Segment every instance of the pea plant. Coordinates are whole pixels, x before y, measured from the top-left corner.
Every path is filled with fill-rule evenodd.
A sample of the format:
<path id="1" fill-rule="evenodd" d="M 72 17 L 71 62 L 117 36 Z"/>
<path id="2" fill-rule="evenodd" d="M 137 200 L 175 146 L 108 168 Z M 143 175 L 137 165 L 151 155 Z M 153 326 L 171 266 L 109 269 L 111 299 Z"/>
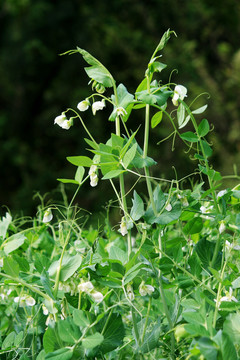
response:
<path id="1" fill-rule="evenodd" d="M 78 103 L 76 109 L 70 108 L 56 117 L 54 123 L 66 130 L 81 123 L 86 133 L 86 142 L 89 156 L 70 156 L 66 159 L 77 168 L 74 179 L 57 179 L 62 183 L 70 183 L 76 186 L 76 192 L 68 205 L 46 205 L 43 198 L 35 219 L 13 219 L 8 211 L 0 223 L 0 272 L 1 302 L 0 309 L 1 359 L 68 360 L 87 359 L 91 360 L 136 359 L 236 360 L 240 358 L 240 303 L 239 299 L 240 277 L 239 251 L 240 247 L 240 187 L 224 188 L 222 175 L 213 169 L 209 161 L 213 151 L 206 135 L 212 130 L 207 119 L 201 118 L 208 105 L 195 108 L 196 99 L 188 104 L 187 87 L 171 82 L 165 84 L 159 79 L 162 71 L 168 66 L 160 61 L 161 53 L 174 31 L 167 30 L 164 34 L 149 61 L 143 80 L 138 86 L 134 94 L 129 93 L 125 85 L 116 83 L 113 76 L 104 65 L 86 51 L 78 47 L 64 54 L 80 54 L 87 63 L 86 71 L 92 87 L 92 94 Z M 178 137 L 197 163 L 194 178 L 188 189 L 183 179 L 162 180 L 155 176 L 158 165 L 149 152 L 149 137 L 156 127 L 161 126 L 167 121 L 173 127 L 171 139 Z M 86 221 L 85 213 L 75 203 L 80 187 L 87 181 L 90 187 L 100 187 L 103 181 L 108 181 L 112 190 L 113 201 L 119 210 L 119 224 L 110 225 L 111 203 L 108 207 L 103 225 L 96 229 Z M 94 118 L 100 110 L 105 111 L 114 131 L 101 142 L 91 134 L 84 120 L 84 111 L 91 111 Z M 135 116 L 135 111 L 144 112 L 144 130 L 142 140 L 137 122 L 131 130 L 127 126 L 128 119 Z M 132 182 L 130 189 L 126 190 L 126 181 Z"/>

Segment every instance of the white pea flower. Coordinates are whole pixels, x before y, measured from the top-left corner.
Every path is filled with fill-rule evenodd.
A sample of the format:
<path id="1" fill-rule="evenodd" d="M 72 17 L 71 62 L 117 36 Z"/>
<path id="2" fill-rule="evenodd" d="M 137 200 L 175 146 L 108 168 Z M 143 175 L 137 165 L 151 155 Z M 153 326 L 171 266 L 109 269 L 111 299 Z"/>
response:
<path id="1" fill-rule="evenodd" d="M 43 223 L 47 223 L 51 221 L 53 219 L 53 215 L 51 209 L 47 209 L 44 213 L 43 220 L 42 219 Z"/>
<path id="2" fill-rule="evenodd" d="M 123 107 L 119 107 L 115 110 L 117 111 L 117 115 L 120 116 L 120 115 L 123 116 L 127 114 L 127 112 Z"/>
<path id="3" fill-rule="evenodd" d="M 25 305 L 30 306 L 34 306 L 36 302 L 35 303 L 35 299 L 30 296 L 23 296 L 19 297 L 15 297 L 14 299 L 14 302 L 19 304 L 19 307 L 24 307 Z"/>
<path id="4" fill-rule="evenodd" d="M 175 106 L 178 106 L 178 99 L 183 100 L 187 95 L 187 91 L 186 87 L 185 87 L 181 85 L 177 85 L 176 87 L 175 85 L 174 93 L 174 97 L 173 95 L 172 101 Z"/>
<path id="5" fill-rule="evenodd" d="M 145 284 L 145 283 L 146 282 L 142 281 L 139 287 L 139 292 L 141 296 L 151 295 L 154 291 L 155 290 L 153 286 Z"/>
<path id="6" fill-rule="evenodd" d="M 43 313 L 44 315 L 48 315 L 49 313 L 49 312 L 46 306 L 43 304 L 42 307 Z"/>
<path id="7" fill-rule="evenodd" d="M 92 105 L 92 110 L 94 116 L 96 113 L 96 111 L 101 110 L 105 107 L 105 100 L 103 99 L 104 100 L 94 102 Z"/>
<path id="8" fill-rule="evenodd" d="M 98 182 L 97 167 L 96 165 L 92 165 L 90 168 L 89 172 L 90 178 L 90 185 L 93 187 L 97 186 Z"/>
<path id="9" fill-rule="evenodd" d="M 170 203 L 166 205 L 168 206 L 165 207 L 165 211 L 166 209 L 169 213 L 172 209 L 172 205 Z"/>
<path id="10" fill-rule="evenodd" d="M 87 110 L 88 109 L 90 104 L 88 99 L 86 99 L 84 100 L 80 102 L 79 102 L 77 106 L 78 110 L 82 112 Z"/>
<path id="11" fill-rule="evenodd" d="M 124 215 L 121 220 L 120 228 L 119 231 L 120 231 L 122 236 L 124 236 L 128 234 L 127 226 L 126 221 Z"/>
<path id="12" fill-rule="evenodd" d="M 131 301 L 134 300 L 134 294 L 132 286 L 131 286 L 129 282 L 127 285 L 127 295 L 128 297 Z"/>
<path id="13" fill-rule="evenodd" d="M 220 224 L 219 228 L 219 232 L 220 234 L 225 231 L 226 227 L 223 221 L 221 221 Z"/>
<path id="14" fill-rule="evenodd" d="M 230 301 L 238 302 L 238 301 L 232 294 L 233 291 L 231 287 L 229 288 L 229 292 L 227 291 L 225 291 L 225 296 L 221 297 L 218 304 L 218 307 L 220 307 L 221 302 L 232 302 Z M 214 299 L 215 302 L 218 302 L 216 301 L 218 300 Z"/>
<path id="15" fill-rule="evenodd" d="M 54 124 L 56 124 L 60 126 L 62 128 L 68 130 L 72 125 L 72 119 L 69 119 L 69 121 L 64 113 L 60 114 L 62 115 L 56 117 L 54 121 Z"/>
<path id="16" fill-rule="evenodd" d="M 90 295 L 94 300 L 95 302 L 100 303 L 103 299 L 104 297 L 102 293 L 97 291 L 92 291 L 90 294 Z"/>
<path id="17" fill-rule="evenodd" d="M 220 198 L 224 196 L 227 192 L 226 188 L 225 190 L 221 190 L 219 193 L 218 191 L 217 198 Z"/>
<path id="18" fill-rule="evenodd" d="M 93 284 L 89 281 L 85 282 L 84 282 L 78 285 L 78 290 L 82 292 L 87 292 L 87 293 L 94 289 L 94 288 Z"/>
<path id="19" fill-rule="evenodd" d="M 26 296 L 25 301 L 27 306 L 34 306 L 36 302 L 34 298 L 30 296 Z"/>

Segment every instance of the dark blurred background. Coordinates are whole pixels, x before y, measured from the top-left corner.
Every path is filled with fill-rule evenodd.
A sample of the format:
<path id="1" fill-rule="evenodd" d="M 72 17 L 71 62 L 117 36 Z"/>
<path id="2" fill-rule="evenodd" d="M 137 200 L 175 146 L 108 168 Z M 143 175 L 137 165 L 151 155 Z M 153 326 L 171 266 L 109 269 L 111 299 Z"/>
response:
<path id="1" fill-rule="evenodd" d="M 66 56 L 58 55 L 77 46 L 87 50 L 104 63 L 113 75 L 118 83 L 123 82 L 130 92 L 134 91 L 143 78 L 146 66 L 163 33 L 169 28 L 175 31 L 178 37 L 172 36 L 163 53 L 162 62 L 169 64 L 162 74 L 163 81 L 168 81 L 172 69 L 178 69 L 178 73 L 173 73 L 172 80 L 188 88 L 188 102 L 200 93 L 205 92 L 210 93 L 210 100 L 205 94 L 198 103 L 203 106 L 207 101 L 209 106 L 205 115 L 215 129 L 208 138 L 213 143 L 214 155 L 211 159 L 215 169 L 226 175 L 233 173 L 233 165 L 240 166 L 240 2 L 236 0 L 194 0 L 190 1 L 180 0 L 102 0 L 2 0 L 0 7 L 0 145 L 0 199 L 1 213 L 6 213 L 3 205 L 8 206 L 13 213 L 31 215 L 35 213 L 39 200 L 33 197 L 36 191 L 43 195 L 49 193 L 47 199 L 56 201 L 61 197 L 57 178 L 70 178 L 74 177 L 75 167 L 66 161 L 66 156 L 88 154 L 84 149 L 85 143 L 83 139 L 86 135 L 79 123 L 67 131 L 53 124 L 54 118 L 68 107 L 76 107 L 78 102 L 91 94 L 91 88 L 83 68 L 85 64 L 80 55 Z M 157 176 L 175 177 L 171 164 L 175 166 L 179 177 L 189 174 L 196 165 L 190 161 L 189 154 L 185 154 L 183 144 L 177 141 L 175 153 L 171 151 L 171 141 L 155 147 L 156 143 L 170 133 L 171 129 L 166 119 L 152 133 L 150 153 L 160 164 L 160 172 Z M 84 185 L 77 199 L 78 203 L 84 208 L 92 210 L 96 205 L 101 206 L 113 195 L 107 193 L 108 185 L 103 181 L 97 188 L 91 189 L 88 184 Z M 107 121 L 111 108 L 92 117 L 91 111 L 84 113 L 83 117 L 96 138 L 103 142 L 107 141 L 106 132 L 114 131 L 113 124 Z M 139 110 L 129 126 L 134 130 L 143 122 L 143 116 Z M 65 187 L 69 200 L 75 189 L 74 185 Z M 233 180 L 222 185 L 236 185 L 240 180 Z"/>

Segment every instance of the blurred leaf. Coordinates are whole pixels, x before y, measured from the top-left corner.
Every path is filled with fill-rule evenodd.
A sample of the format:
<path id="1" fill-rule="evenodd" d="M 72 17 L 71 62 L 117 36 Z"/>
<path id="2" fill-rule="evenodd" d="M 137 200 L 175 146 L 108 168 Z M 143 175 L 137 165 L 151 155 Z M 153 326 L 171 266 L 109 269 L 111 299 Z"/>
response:
<path id="1" fill-rule="evenodd" d="M 133 221 L 137 221 L 138 220 L 143 216 L 145 212 L 144 209 L 144 205 L 143 201 L 140 196 L 139 196 L 135 190 L 133 194 L 134 196 L 132 201 L 133 205 L 131 209 L 130 216 L 133 220 Z"/>
<path id="2" fill-rule="evenodd" d="M 18 277 L 19 273 L 19 266 L 17 262 L 10 256 L 6 257 L 5 257 L 3 261 L 3 268 L 6 273 L 7 274 L 14 277 Z"/>
<path id="3" fill-rule="evenodd" d="M 194 133 L 190 131 L 183 133 L 180 135 L 181 139 L 191 142 L 197 142 L 199 141 L 198 136 Z"/>
<path id="4" fill-rule="evenodd" d="M 234 314 L 229 314 L 223 325 L 223 329 L 224 333 L 228 334 L 231 339 L 232 339 L 234 343 L 238 345 L 240 342 L 240 314 L 238 313 L 232 313 Z"/>
<path id="5" fill-rule="evenodd" d="M 85 349 L 90 349 L 95 347 L 99 345 L 103 342 L 104 338 L 100 333 L 96 332 L 95 334 L 89 336 L 82 340 L 82 344 Z"/>
<path id="6" fill-rule="evenodd" d="M 81 333 L 79 327 L 75 325 L 75 324 L 72 318 L 68 317 L 66 319 L 58 321 L 57 324 L 58 334 L 61 340 L 71 345 L 73 345 L 78 341 L 81 336 Z"/>
<path id="7" fill-rule="evenodd" d="M 19 233 L 20 234 L 16 234 L 10 237 L 11 241 L 10 239 L 9 242 L 7 238 L 6 242 L 3 247 L 4 251 L 6 254 L 7 255 L 17 249 L 21 246 L 22 246 L 26 238 L 23 234 Z"/>
<path id="8" fill-rule="evenodd" d="M 45 358 L 47 360 L 69 360 L 71 359 L 73 354 L 73 350 L 70 348 L 62 348 L 47 354 Z"/>
<path id="9" fill-rule="evenodd" d="M 86 327 L 90 325 L 90 323 L 89 319 L 85 316 L 85 312 L 83 310 L 75 309 L 73 312 L 73 320 L 75 324 L 76 325 L 82 327 Z"/>
<path id="10" fill-rule="evenodd" d="M 0 237 L 4 238 L 2 239 L 4 240 L 6 236 L 7 230 L 12 220 L 12 218 L 10 214 L 8 213 L 7 212 L 5 217 L 2 217 L 2 220 L 0 220 Z"/>
<path id="11" fill-rule="evenodd" d="M 183 232 L 187 235 L 196 234 L 196 233 L 200 233 L 203 227 L 203 222 L 201 217 L 196 217 L 187 222 L 183 228 Z"/>

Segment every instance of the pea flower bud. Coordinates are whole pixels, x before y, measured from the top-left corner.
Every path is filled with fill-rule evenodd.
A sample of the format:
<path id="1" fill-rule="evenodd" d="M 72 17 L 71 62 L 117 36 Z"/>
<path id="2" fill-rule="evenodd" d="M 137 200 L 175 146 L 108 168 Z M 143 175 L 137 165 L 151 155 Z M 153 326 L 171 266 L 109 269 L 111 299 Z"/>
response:
<path id="1" fill-rule="evenodd" d="M 219 228 L 219 232 L 220 234 L 225 231 L 226 227 L 223 221 L 221 221 Z"/>
<path id="2" fill-rule="evenodd" d="M 95 302 L 100 303 L 103 299 L 104 297 L 102 293 L 97 291 L 94 291 L 90 293 L 90 295 L 94 300 Z"/>
<path id="3" fill-rule="evenodd" d="M 53 217 L 53 215 L 51 209 L 47 209 L 44 213 L 43 220 L 42 219 L 43 223 L 47 223 L 51 221 Z"/>
<path id="4" fill-rule="evenodd" d="M 128 234 L 127 226 L 126 221 L 124 215 L 121 220 L 120 228 L 119 231 L 121 232 L 122 236 L 124 236 Z"/>
<path id="5" fill-rule="evenodd" d="M 97 186 L 98 182 L 97 167 L 96 165 L 92 165 L 90 168 L 89 172 L 90 178 L 90 185 L 93 187 Z"/>
<path id="6" fill-rule="evenodd" d="M 165 211 L 166 209 L 169 213 L 172 209 L 172 205 L 170 203 L 166 205 L 168 206 L 165 207 Z"/>

